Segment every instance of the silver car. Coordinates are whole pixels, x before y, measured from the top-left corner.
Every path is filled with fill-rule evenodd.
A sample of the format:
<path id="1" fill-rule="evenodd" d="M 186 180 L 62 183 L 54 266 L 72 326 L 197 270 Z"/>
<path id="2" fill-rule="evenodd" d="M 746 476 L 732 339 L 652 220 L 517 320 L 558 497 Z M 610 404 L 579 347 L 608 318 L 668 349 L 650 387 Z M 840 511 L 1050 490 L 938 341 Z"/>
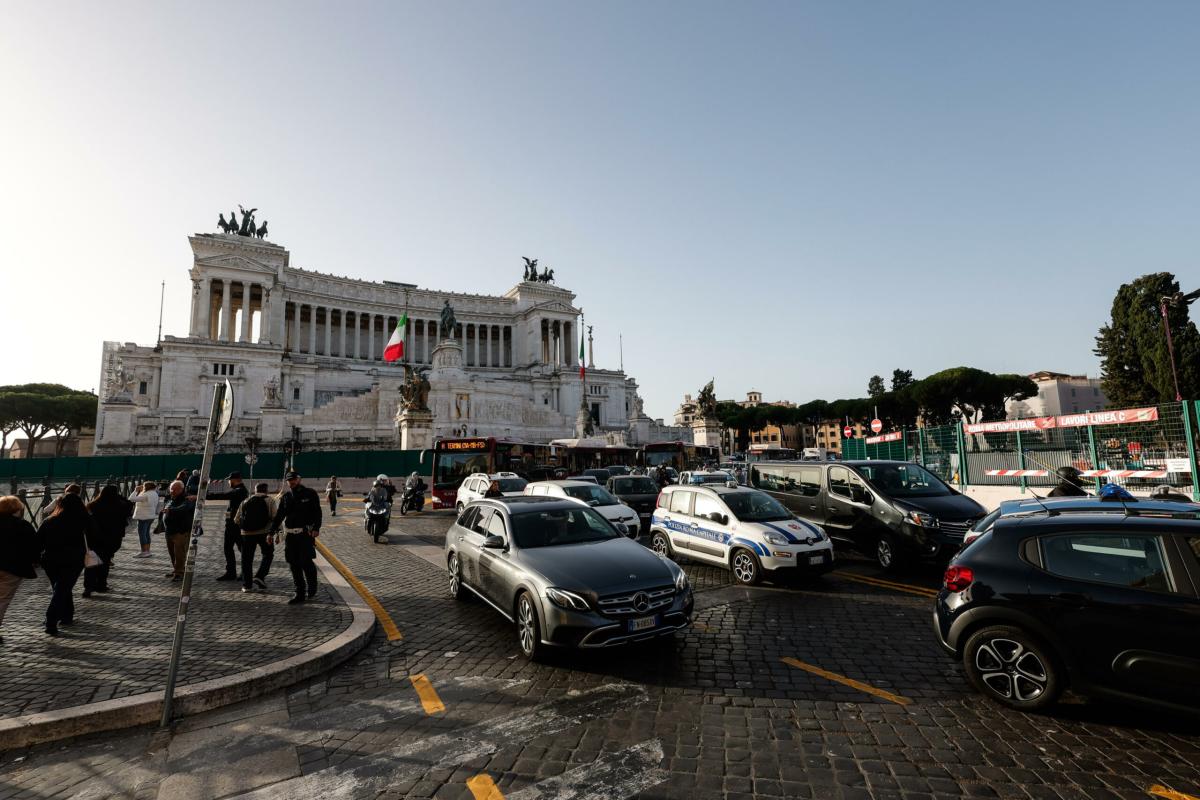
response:
<path id="1" fill-rule="evenodd" d="M 601 648 L 668 635 L 689 625 L 694 601 L 686 573 L 672 562 L 639 545 L 593 509 L 571 500 L 542 496 L 521 496 L 478 500 L 470 503 L 447 532 L 445 553 L 451 596 L 461 600 L 474 593 L 515 624 L 521 655 L 533 660 L 551 646 Z"/>

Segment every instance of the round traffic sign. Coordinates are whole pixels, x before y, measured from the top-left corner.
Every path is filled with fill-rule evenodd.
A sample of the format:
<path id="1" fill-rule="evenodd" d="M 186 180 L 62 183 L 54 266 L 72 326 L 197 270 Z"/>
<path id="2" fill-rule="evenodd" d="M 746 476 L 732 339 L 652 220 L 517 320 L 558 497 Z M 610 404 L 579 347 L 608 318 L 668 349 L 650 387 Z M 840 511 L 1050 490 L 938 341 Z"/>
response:
<path id="1" fill-rule="evenodd" d="M 872 420 L 870 427 L 872 431 L 877 434 L 881 433 L 883 428 L 883 424 L 881 420 L 877 418 Z"/>
<path id="2" fill-rule="evenodd" d="M 843 433 L 845 438 L 851 438 L 853 435 L 853 429 L 848 425 L 843 428 Z"/>
<path id="3" fill-rule="evenodd" d="M 258 455 L 251 453 L 253 454 L 247 454 L 244 459 L 246 464 L 251 465 L 251 466 L 256 464 L 258 460 Z"/>

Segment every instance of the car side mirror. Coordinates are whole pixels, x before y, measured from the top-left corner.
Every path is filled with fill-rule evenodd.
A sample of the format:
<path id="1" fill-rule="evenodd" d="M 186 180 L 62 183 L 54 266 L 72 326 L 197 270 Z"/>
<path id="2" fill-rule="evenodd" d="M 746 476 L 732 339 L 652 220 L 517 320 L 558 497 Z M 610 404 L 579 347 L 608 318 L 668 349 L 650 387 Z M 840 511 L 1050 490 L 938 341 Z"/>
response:
<path id="1" fill-rule="evenodd" d="M 488 534 L 485 538 L 482 544 L 483 548 L 490 549 L 495 549 L 502 550 L 505 546 L 505 542 L 502 536 L 494 534 Z"/>
<path id="2" fill-rule="evenodd" d="M 631 530 L 628 525 L 622 522 L 617 522 L 613 524 L 621 534 L 627 537 L 634 538 L 635 534 Z"/>

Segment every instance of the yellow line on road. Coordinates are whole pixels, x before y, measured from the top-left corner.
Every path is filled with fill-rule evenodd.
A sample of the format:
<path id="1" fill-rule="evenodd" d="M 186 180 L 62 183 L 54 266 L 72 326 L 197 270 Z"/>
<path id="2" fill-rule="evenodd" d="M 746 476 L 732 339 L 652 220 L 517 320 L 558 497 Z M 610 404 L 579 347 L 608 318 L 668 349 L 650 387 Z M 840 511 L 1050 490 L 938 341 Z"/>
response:
<path id="1" fill-rule="evenodd" d="M 1148 795 L 1164 798 L 1167 800 L 1200 800 L 1200 799 L 1192 795 L 1181 793 L 1164 786 L 1156 784 L 1150 787 L 1147 791 Z"/>
<path id="2" fill-rule="evenodd" d="M 926 597 L 937 597 L 938 591 L 934 589 L 889 581 L 839 570 L 831 572 L 832 575 L 864 584 L 908 593 Z"/>
<path id="3" fill-rule="evenodd" d="M 400 631 L 382 605 L 360 580 L 318 539 L 315 543 L 317 548 L 325 558 L 350 584 L 361 596 L 375 614 L 389 641 L 397 641 L 403 638 Z"/>
<path id="4" fill-rule="evenodd" d="M 481 774 L 467 780 L 467 785 L 473 796 L 474 800 L 504 800 L 504 795 L 487 774 Z"/>
<path id="5" fill-rule="evenodd" d="M 445 712 L 445 707 L 429 679 L 423 673 L 410 676 L 411 681 L 420 699 L 425 712 L 430 715 Z"/>
<path id="6" fill-rule="evenodd" d="M 849 686 L 858 690 L 900 705 L 909 705 L 912 701 L 904 697 L 836 673 L 825 670 L 790 657 L 785 657 L 780 660 L 789 665 L 836 682 Z"/>

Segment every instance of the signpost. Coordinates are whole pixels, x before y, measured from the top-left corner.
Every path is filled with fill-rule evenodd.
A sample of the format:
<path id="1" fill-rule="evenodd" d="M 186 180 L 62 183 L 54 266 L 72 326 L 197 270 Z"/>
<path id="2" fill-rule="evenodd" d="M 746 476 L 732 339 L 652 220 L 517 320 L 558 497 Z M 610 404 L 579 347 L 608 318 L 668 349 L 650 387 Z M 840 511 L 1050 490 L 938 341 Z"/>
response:
<path id="1" fill-rule="evenodd" d="M 847 425 L 843 429 L 843 433 L 845 438 L 850 439 L 853 435 L 853 430 L 851 426 Z"/>
<path id="2" fill-rule="evenodd" d="M 876 418 L 871 421 L 870 427 L 873 433 L 878 434 L 882 432 L 883 428 L 883 424 L 881 420 Z"/>

